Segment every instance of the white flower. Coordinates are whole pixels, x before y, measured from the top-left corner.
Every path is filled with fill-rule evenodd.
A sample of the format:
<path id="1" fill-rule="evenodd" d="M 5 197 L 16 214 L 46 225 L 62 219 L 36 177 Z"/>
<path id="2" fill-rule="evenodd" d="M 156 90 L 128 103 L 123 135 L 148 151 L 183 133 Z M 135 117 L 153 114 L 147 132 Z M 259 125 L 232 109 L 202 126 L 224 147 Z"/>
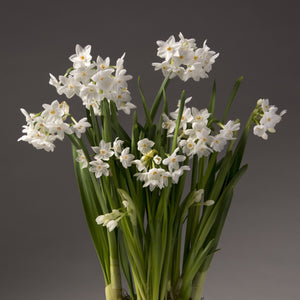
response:
<path id="1" fill-rule="evenodd" d="M 95 158 L 98 159 L 108 161 L 110 157 L 114 155 L 114 151 L 111 150 L 111 143 L 109 142 L 107 143 L 106 144 L 104 140 L 101 140 L 99 144 L 99 147 L 92 147 L 93 151 L 96 153 Z"/>
<path id="2" fill-rule="evenodd" d="M 235 123 L 234 121 L 230 120 L 224 125 L 223 129 L 220 130 L 220 135 L 224 137 L 224 138 L 228 140 L 232 140 L 236 138 L 233 137 L 233 132 L 236 131 L 238 131 L 240 128 L 240 123 Z"/>
<path id="3" fill-rule="evenodd" d="M 156 71 L 161 69 L 164 76 L 165 77 L 169 76 L 170 79 L 176 77 L 176 70 L 173 65 L 171 65 L 169 61 L 164 61 L 161 63 L 152 63 L 152 66 L 154 66 L 154 70 Z"/>
<path id="4" fill-rule="evenodd" d="M 156 42 L 159 47 L 158 46 L 157 52 L 157 56 L 158 56 L 165 59 L 167 61 L 175 54 L 176 54 L 180 46 L 180 44 L 179 43 L 175 41 L 175 37 L 173 35 L 169 37 L 167 41 L 162 41 L 160 40 Z"/>
<path id="5" fill-rule="evenodd" d="M 207 46 L 205 41 L 202 48 L 197 48 L 196 46 L 195 39 L 186 39 L 181 32 L 179 35 L 180 40 L 177 43 L 173 35 L 166 41 L 157 41 L 158 47 L 157 55 L 165 60 L 160 63 L 152 63 L 156 70 L 161 69 L 165 77 L 168 76 L 171 78 L 177 76 L 184 81 L 186 81 L 191 78 L 198 82 L 201 78 L 207 78 L 208 74 L 207 73 L 211 71 L 212 65 L 219 54 L 217 54 Z"/>
<path id="6" fill-rule="evenodd" d="M 179 150 L 178 146 L 170 156 L 163 160 L 163 164 L 168 166 L 169 171 L 172 172 L 174 170 L 180 169 L 179 168 L 179 163 L 185 161 L 186 159 L 187 158 L 183 155 L 177 155 L 177 153 Z"/>
<path id="7" fill-rule="evenodd" d="M 87 168 L 88 164 L 88 162 L 84 153 L 82 149 L 80 149 L 78 150 L 75 151 L 79 154 L 78 155 L 76 158 L 76 161 L 81 163 L 81 168 L 84 169 L 82 168 Z"/>
<path id="8" fill-rule="evenodd" d="M 133 158 L 134 160 L 134 155 L 129 153 L 130 149 L 129 147 L 126 147 L 122 152 L 120 156 L 120 161 L 125 169 L 126 168 L 127 168 L 131 166 L 132 164 Z"/>
<path id="9" fill-rule="evenodd" d="M 94 64 L 92 64 L 88 67 L 83 66 L 73 70 L 70 73 L 76 81 L 81 82 L 85 85 L 89 84 L 90 82 L 91 77 L 94 75 L 96 71 L 94 69 Z"/>
<path id="10" fill-rule="evenodd" d="M 186 130 L 187 126 L 187 123 L 190 123 L 193 119 L 192 115 L 191 114 L 191 109 L 189 108 L 184 107 L 184 109 L 181 118 L 180 124 L 180 128 L 183 128 L 183 130 Z M 175 112 L 171 112 L 170 115 L 173 119 L 177 120 L 178 114 L 179 114 L 179 110 L 178 108 Z"/>
<path id="11" fill-rule="evenodd" d="M 221 135 L 219 134 L 217 135 L 213 137 L 212 136 L 212 141 L 210 145 L 213 149 L 213 150 L 217 152 L 221 152 L 224 148 L 227 142 L 227 140 Z"/>
<path id="12" fill-rule="evenodd" d="M 174 65 L 179 67 L 180 66 L 183 64 L 186 65 L 190 65 L 191 62 L 193 58 L 194 54 L 194 53 L 193 49 L 187 48 L 189 47 L 184 48 L 180 47 L 177 52 L 173 56 L 173 61 Z"/>
<path id="13" fill-rule="evenodd" d="M 203 44 L 203 46 L 201 56 L 202 61 L 203 65 L 203 70 L 204 68 L 205 72 L 210 72 L 212 68 L 212 64 L 214 63 L 216 58 L 219 56 L 219 55 L 220 54 L 210 50 L 210 49 L 206 44 L 207 41 L 205 40 Z"/>
<path id="14" fill-rule="evenodd" d="M 27 124 L 28 123 L 29 123 L 33 121 L 34 116 L 35 115 L 31 113 L 29 114 L 25 109 L 21 108 L 20 110 L 23 115 L 25 116 Z"/>
<path id="15" fill-rule="evenodd" d="M 205 127 L 200 130 L 201 131 L 196 130 L 196 135 L 198 139 L 198 142 L 206 144 L 210 144 L 212 141 L 212 136 L 210 136 L 211 130 L 207 127 Z"/>
<path id="16" fill-rule="evenodd" d="M 87 119 L 86 117 L 79 120 L 76 124 L 75 123 L 72 127 L 75 133 L 78 138 L 81 138 L 81 134 L 84 133 L 85 133 L 86 129 L 87 128 L 91 126 L 91 125 L 88 121 L 87 123 Z"/>
<path id="17" fill-rule="evenodd" d="M 208 121 L 210 114 L 206 108 L 199 111 L 197 108 L 193 107 L 192 106 L 192 110 L 193 122 L 195 122 L 203 124 L 203 126 L 206 126 Z"/>
<path id="18" fill-rule="evenodd" d="M 95 75 L 92 76 L 92 81 L 93 79 L 96 83 L 96 86 L 100 89 L 106 91 L 110 91 L 113 87 L 113 81 L 112 74 L 114 71 L 114 70 L 109 68 L 109 69 L 102 70 L 98 71 Z"/>
<path id="19" fill-rule="evenodd" d="M 138 145 L 138 149 L 141 153 L 145 155 L 146 154 L 150 152 L 155 143 L 152 141 L 146 138 L 145 138 L 141 140 L 140 140 L 137 145 Z"/>
<path id="20" fill-rule="evenodd" d="M 198 189 L 200 190 L 196 190 L 193 194 L 193 202 L 196 203 L 200 203 L 202 199 L 202 197 L 204 193 L 204 189 Z"/>
<path id="21" fill-rule="evenodd" d="M 95 84 L 91 83 L 86 86 L 82 87 L 80 91 L 80 97 L 82 98 L 83 102 L 83 104 L 89 107 L 95 100 L 97 103 L 100 102 L 100 95 L 98 91 L 98 89 Z"/>
<path id="22" fill-rule="evenodd" d="M 131 109 L 135 109 L 136 107 L 135 105 L 128 101 L 129 102 L 123 101 L 121 101 L 117 100 L 116 103 L 117 109 L 120 110 L 124 111 L 124 113 L 129 114 L 130 114 L 131 110 Z"/>
<path id="23" fill-rule="evenodd" d="M 126 53 L 122 53 L 124 54 L 119 58 L 117 59 L 116 66 L 116 72 L 118 72 L 123 69 L 124 65 L 124 60 Z"/>
<path id="24" fill-rule="evenodd" d="M 146 168 L 142 161 L 140 160 L 135 160 L 131 162 L 134 163 L 136 166 L 139 172 L 140 172 L 146 169 Z"/>
<path id="25" fill-rule="evenodd" d="M 110 233 L 112 231 L 117 227 L 118 223 L 118 222 L 114 220 L 110 220 L 107 224 L 106 226 L 108 229 Z"/>
<path id="26" fill-rule="evenodd" d="M 56 78 L 55 76 L 50 73 L 49 72 L 50 77 L 49 82 L 49 84 L 53 86 L 57 89 L 60 87 L 60 83 Z"/>
<path id="27" fill-rule="evenodd" d="M 30 143 L 37 149 L 42 149 L 48 152 L 53 152 L 55 147 L 55 146 L 52 139 L 51 138 L 47 138 L 44 136 L 41 138 L 32 139 Z"/>
<path id="28" fill-rule="evenodd" d="M 168 184 L 168 177 L 171 177 L 171 174 L 163 169 L 161 168 L 153 168 L 149 170 L 145 179 L 145 183 L 144 183 L 143 187 L 145 187 L 149 186 L 151 192 L 152 191 L 155 189 L 155 187 L 159 187 L 161 189 L 165 186 L 169 185 Z"/>
<path id="29" fill-rule="evenodd" d="M 65 110 L 61 108 L 59 102 L 56 100 L 54 100 L 50 105 L 48 104 L 44 104 L 41 106 L 45 109 L 44 110 L 41 115 L 49 122 L 53 121 L 53 122 L 57 119 L 61 119 L 65 113 L 64 111 Z"/>
<path id="30" fill-rule="evenodd" d="M 88 67 L 92 58 L 92 57 L 90 54 L 91 50 L 91 46 L 89 45 L 88 45 L 83 48 L 79 45 L 77 44 L 75 48 L 75 50 L 76 54 L 71 55 L 69 58 L 73 63 L 74 69 L 79 68 L 83 66 Z"/>
<path id="31" fill-rule="evenodd" d="M 213 152 L 212 149 L 209 148 L 205 143 L 198 141 L 198 142 L 195 147 L 195 154 L 197 154 L 199 158 L 203 156 L 207 156 L 211 153 Z"/>
<path id="32" fill-rule="evenodd" d="M 184 48 L 188 48 L 192 49 L 196 48 L 196 45 L 195 40 L 193 37 L 192 39 L 188 39 L 184 38 L 183 34 L 180 31 L 179 36 L 180 40 L 181 48 L 186 49 Z"/>
<path id="33" fill-rule="evenodd" d="M 200 122 L 195 122 L 193 123 L 192 124 L 192 128 L 190 129 L 186 129 L 184 132 L 185 135 L 194 140 L 198 139 L 206 143 L 209 136 L 211 130 L 204 125 L 204 123 Z"/>
<path id="34" fill-rule="evenodd" d="M 96 60 L 96 66 L 98 71 L 100 70 L 104 70 L 110 67 L 110 59 L 108 56 L 104 61 L 99 55 Z"/>
<path id="35" fill-rule="evenodd" d="M 102 175 L 107 176 L 109 176 L 109 172 L 108 167 L 109 169 L 109 164 L 106 163 L 99 159 L 96 160 L 89 163 L 92 166 L 89 169 L 89 171 L 95 173 L 95 177 L 98 178 L 102 176 Z"/>
<path id="36" fill-rule="evenodd" d="M 265 126 L 263 125 L 258 125 L 254 126 L 253 130 L 253 134 L 258 136 L 261 137 L 266 140 L 268 139 L 268 135 L 267 135 Z"/>
<path id="37" fill-rule="evenodd" d="M 162 160 L 162 158 L 160 156 L 156 155 L 153 157 L 153 161 L 154 161 L 156 165 L 160 165 Z"/>
<path id="38" fill-rule="evenodd" d="M 122 146 L 124 142 L 124 141 L 121 140 L 117 137 L 113 143 L 113 145 L 114 153 L 116 157 L 119 157 L 120 153 L 121 155 L 122 150 Z"/>
<path id="39" fill-rule="evenodd" d="M 59 76 L 59 81 L 60 79 L 61 84 L 57 89 L 57 91 L 59 95 L 65 94 L 67 98 L 72 98 L 75 94 L 77 95 L 81 94 L 80 93 L 81 84 L 71 76 L 67 77 L 61 76 Z"/>
<path id="40" fill-rule="evenodd" d="M 208 78 L 208 76 L 205 72 L 203 68 L 202 63 L 195 63 L 191 65 L 190 65 L 185 69 L 184 73 L 181 78 L 184 81 L 186 81 L 191 78 L 195 81 L 200 81 L 198 80 Z"/>
<path id="41" fill-rule="evenodd" d="M 53 123 L 47 124 L 47 127 L 50 133 L 55 134 L 57 134 L 57 138 L 61 140 L 65 139 L 64 138 L 65 133 L 70 135 L 70 134 L 74 133 L 73 132 L 69 124 L 63 122 L 62 119 L 58 119 Z"/>
<path id="42" fill-rule="evenodd" d="M 129 202 L 125 200 L 123 201 L 122 202 L 123 206 L 126 208 L 130 207 L 129 206 Z"/>
<path id="43" fill-rule="evenodd" d="M 268 112 L 270 108 L 269 99 L 259 99 L 258 102 L 262 107 L 262 108 L 264 112 Z"/>
<path id="44" fill-rule="evenodd" d="M 185 166 L 183 166 L 176 170 L 171 173 L 172 180 L 172 184 L 173 183 L 177 184 L 179 180 L 179 178 L 183 175 L 184 171 L 190 170 L 190 168 L 191 167 L 183 165 Z"/>
<path id="45" fill-rule="evenodd" d="M 125 214 L 119 211 L 120 210 L 113 209 L 111 213 L 109 213 L 102 215 L 98 216 L 95 220 L 98 225 L 102 225 L 106 227 L 110 232 L 116 228 L 118 224 L 118 222 Z"/>
<path id="46" fill-rule="evenodd" d="M 254 135 L 261 137 L 266 140 L 267 138 L 268 140 L 268 135 L 266 132 L 268 131 L 272 133 L 276 132 L 275 128 L 276 124 L 280 122 L 281 121 L 281 117 L 287 112 L 284 109 L 281 113 L 277 114 L 278 107 L 274 106 L 275 105 L 270 105 L 268 99 L 260 99 L 257 101 L 257 105 L 262 107 L 263 115 L 261 118 L 259 123 L 255 127 L 254 125 L 253 131 Z"/>
<path id="47" fill-rule="evenodd" d="M 133 77 L 130 75 L 126 75 L 127 70 L 126 69 L 122 69 L 120 70 L 116 70 L 115 76 L 114 79 L 114 86 L 117 88 L 127 88 L 127 81 L 132 79 Z"/>
<path id="48" fill-rule="evenodd" d="M 162 117 L 163 117 L 162 128 L 167 129 L 167 133 L 170 134 L 172 134 L 174 132 L 176 125 L 175 121 L 169 119 L 169 117 L 164 113 L 163 112 Z"/>
<path id="49" fill-rule="evenodd" d="M 281 115 L 276 114 L 277 109 L 278 108 L 273 106 L 273 107 L 270 108 L 269 111 L 264 112 L 264 114 L 261 120 L 260 119 L 260 124 L 265 126 L 266 129 L 271 132 L 275 132 L 275 125 L 281 121 Z"/>
<path id="50" fill-rule="evenodd" d="M 181 140 L 180 143 L 179 143 L 182 148 L 183 153 L 187 155 L 187 156 L 191 156 L 194 155 L 195 142 L 194 141 L 192 138 L 188 138 L 187 140 Z"/>

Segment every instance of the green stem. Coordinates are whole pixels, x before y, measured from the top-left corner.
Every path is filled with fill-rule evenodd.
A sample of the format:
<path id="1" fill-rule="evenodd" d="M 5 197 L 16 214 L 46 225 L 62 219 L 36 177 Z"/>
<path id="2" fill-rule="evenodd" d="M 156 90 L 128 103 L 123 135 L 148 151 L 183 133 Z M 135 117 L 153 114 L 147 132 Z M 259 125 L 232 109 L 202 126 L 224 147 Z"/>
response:
<path id="1" fill-rule="evenodd" d="M 201 298 L 203 291 L 204 283 L 206 278 L 207 272 L 207 268 L 205 271 L 198 273 L 194 281 L 193 282 L 192 295 L 192 299 L 195 300 L 201 300 Z"/>
<path id="2" fill-rule="evenodd" d="M 115 233 L 113 232 L 109 232 L 108 234 L 108 238 L 110 253 L 110 280 L 111 278 L 110 289 L 111 299 L 118 300 L 122 300 L 122 288 L 120 270 L 118 255 L 118 251 L 117 246 Z"/>

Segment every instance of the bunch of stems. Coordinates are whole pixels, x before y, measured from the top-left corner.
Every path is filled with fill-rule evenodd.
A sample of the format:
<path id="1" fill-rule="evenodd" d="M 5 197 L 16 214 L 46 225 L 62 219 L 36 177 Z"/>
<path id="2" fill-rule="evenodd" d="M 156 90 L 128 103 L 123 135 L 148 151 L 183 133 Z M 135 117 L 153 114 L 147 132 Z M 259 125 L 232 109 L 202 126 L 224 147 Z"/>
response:
<path id="1" fill-rule="evenodd" d="M 184 163 L 192 167 L 190 186 L 187 191 L 186 173 L 180 177 L 178 184 L 169 183 L 162 191 L 156 188 L 152 192 L 133 176 L 136 172 L 136 167 L 123 168 L 119 160 L 109 159 L 110 176 L 97 179 L 87 168 L 82 169 L 76 160 L 77 150 L 82 149 L 89 162 L 91 158 L 89 151 L 90 146 L 98 146 L 100 141 L 111 142 L 117 137 L 123 140 L 126 146 L 131 147 L 131 153 L 138 157 L 137 142 L 146 137 L 154 141 L 156 149 L 161 153 L 172 153 L 177 146 L 177 140 L 180 133 L 180 123 L 185 101 L 185 91 L 181 96 L 180 106 L 174 136 L 168 138 L 166 130 L 162 128 L 162 117 L 159 118 L 158 126 L 153 123 L 162 101 L 162 113 L 168 113 L 168 103 L 166 97 L 166 89 L 170 79 L 165 78 L 150 109 L 148 107 L 138 80 L 138 85 L 147 121 L 143 127 L 138 121 L 136 111 L 133 116 L 132 131 L 129 135 L 119 123 L 116 107 L 113 101 L 102 100 L 101 105 L 101 117 L 94 116 L 93 109 L 86 110 L 88 120 L 92 126 L 86 130 L 86 139 L 78 138 L 75 134 L 69 135 L 72 145 L 75 170 L 85 215 L 103 272 L 106 286 L 106 300 L 125 299 L 125 294 L 121 281 L 121 271 L 127 282 L 128 293 L 127 298 L 142 300 L 191 299 L 200 300 L 207 272 L 217 248 L 220 237 L 231 202 L 235 185 L 247 169 L 247 165 L 240 167 L 254 112 L 251 115 L 240 137 L 230 142 L 224 155 L 214 152 L 208 157 L 198 158 L 196 154 L 190 163 L 188 157 Z M 127 201 L 132 209 L 130 214 L 120 220 L 118 227 L 110 233 L 106 227 L 99 226 L 95 221 L 96 217 L 110 212 L 121 207 L 123 201 Z M 216 96 L 216 83 L 214 82 L 211 99 L 208 108 L 210 115 L 208 126 L 212 129 L 219 122 L 214 115 Z M 241 82 L 242 76 L 235 84 L 222 120 L 223 124 Z M 212 206 L 205 206 L 195 202 L 195 198 L 203 189 L 204 201 L 211 199 L 215 202 Z"/>

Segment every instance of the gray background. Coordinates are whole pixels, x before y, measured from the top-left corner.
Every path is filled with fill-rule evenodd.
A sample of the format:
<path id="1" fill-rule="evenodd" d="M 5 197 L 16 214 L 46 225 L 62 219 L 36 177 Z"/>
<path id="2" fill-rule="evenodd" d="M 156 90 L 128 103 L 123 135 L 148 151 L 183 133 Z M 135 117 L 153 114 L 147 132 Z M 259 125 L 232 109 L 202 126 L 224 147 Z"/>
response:
<path id="1" fill-rule="evenodd" d="M 33 300 L 104 299 L 103 279 L 85 221 L 74 176 L 69 142 L 58 143 L 54 153 L 39 151 L 24 143 L 16 143 L 25 120 L 19 111 L 20 106 L 37 113 L 43 104 L 56 99 L 63 100 L 48 83 L 48 73 L 61 74 L 72 64 L 67 59 L 74 51 L 75 44 L 91 44 L 93 55 L 109 56 L 114 60 L 126 51 L 126 68 L 134 77 L 129 86 L 137 106 L 142 107 L 137 94 L 137 76 L 141 75 L 145 93 L 149 101 L 153 98 L 163 76 L 152 70 L 151 63 L 157 61 L 155 41 L 182 32 L 187 37 L 196 37 L 199 46 L 206 37 L 210 47 L 220 53 L 209 79 L 185 84 L 176 79 L 170 83 L 169 101 L 175 105 L 183 87 L 193 98 L 193 106 L 205 107 L 209 99 L 213 78 L 217 78 L 217 103 L 219 113 L 223 110 L 235 80 L 241 75 L 245 76 L 230 117 L 239 117 L 244 123 L 257 98 L 264 97 L 288 112 L 275 134 L 266 142 L 251 135 L 245 158 L 251 167 L 238 186 L 220 245 L 222 249 L 215 257 L 206 284 L 204 294 L 206 300 L 294 300 L 300 298 L 299 283 L 300 272 L 299 213 L 299 120 L 299 30 L 299 1 L 144 1 L 26 1 L 2 1 L 0 21 L 1 45 L 0 51 L 2 112 L 1 117 L 1 183 L 0 298 L 6 300 L 28 299 Z M 82 117 L 78 100 L 69 101 L 75 113 Z M 129 122 L 130 118 L 123 117 L 124 123 Z"/>

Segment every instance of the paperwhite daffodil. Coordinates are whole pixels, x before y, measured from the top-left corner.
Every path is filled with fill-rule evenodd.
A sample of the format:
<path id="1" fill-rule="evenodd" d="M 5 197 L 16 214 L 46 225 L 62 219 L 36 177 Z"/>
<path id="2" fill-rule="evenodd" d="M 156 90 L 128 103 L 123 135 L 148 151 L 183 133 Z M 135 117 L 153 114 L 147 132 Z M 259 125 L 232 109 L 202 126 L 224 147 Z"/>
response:
<path id="1" fill-rule="evenodd" d="M 217 135 L 213 137 L 212 136 L 212 141 L 210 145 L 214 151 L 219 152 L 221 152 L 224 148 L 227 142 L 226 138 L 225 138 L 221 135 L 219 134 Z"/>
<path id="2" fill-rule="evenodd" d="M 56 100 L 54 100 L 50 105 L 48 104 L 44 104 L 41 106 L 45 109 L 44 110 L 41 115 L 49 122 L 53 121 L 53 123 L 56 119 L 60 119 L 65 114 L 64 109 L 61 108 L 59 102 Z"/>
<path id="3" fill-rule="evenodd" d="M 82 149 L 80 149 L 78 150 L 75 151 L 79 154 L 78 155 L 76 158 L 76 161 L 81 163 L 81 168 L 84 169 L 82 168 L 87 168 L 88 166 L 88 162 L 84 153 Z"/>
<path id="4" fill-rule="evenodd" d="M 59 81 L 60 79 L 61 84 L 57 89 L 58 94 L 63 95 L 61 94 L 65 94 L 67 98 L 72 98 L 75 94 L 78 95 L 79 95 L 81 87 L 81 86 L 80 82 L 76 80 L 71 76 L 67 77 L 61 76 L 59 76 Z"/>
<path id="5" fill-rule="evenodd" d="M 99 144 L 99 147 L 92 147 L 93 151 L 96 153 L 95 158 L 98 159 L 107 161 L 111 158 L 110 157 L 114 155 L 114 151 L 111 150 L 111 143 L 109 142 L 107 143 L 103 140 L 101 140 Z"/>
<path id="6" fill-rule="evenodd" d="M 236 139 L 233 136 L 233 132 L 238 131 L 240 128 L 240 124 L 239 122 L 237 123 L 231 120 L 229 121 L 228 121 L 220 131 L 220 135 L 224 137 L 225 139 L 229 140 Z"/>
<path id="7" fill-rule="evenodd" d="M 102 161 L 103 160 L 98 159 L 89 163 L 91 167 L 89 169 L 90 172 L 95 173 L 95 177 L 98 178 L 102 176 L 102 175 L 107 176 L 109 176 L 109 172 L 108 167 L 109 169 L 109 164 Z"/>
<path id="8" fill-rule="evenodd" d="M 138 147 L 138 150 L 144 155 L 145 155 L 151 151 L 153 146 L 154 146 L 154 142 L 146 138 L 145 138 L 141 140 L 137 143 Z"/>
<path id="9" fill-rule="evenodd" d="M 83 66 L 87 67 L 90 65 L 92 57 L 90 54 L 91 50 L 91 46 L 89 45 L 88 45 L 83 48 L 79 45 L 77 44 L 75 48 L 75 52 L 77 53 L 72 55 L 68 58 L 73 62 L 73 66 L 75 69 Z"/>
<path id="10" fill-rule="evenodd" d="M 114 155 L 117 157 L 119 157 L 120 153 L 121 155 L 122 150 L 122 146 L 124 142 L 124 141 L 121 140 L 117 137 L 113 143 Z"/>
<path id="11" fill-rule="evenodd" d="M 81 134 L 84 133 L 85 133 L 86 129 L 92 125 L 88 122 L 87 123 L 87 118 L 85 118 L 87 117 L 83 118 L 77 122 L 77 123 L 72 126 L 72 128 L 74 131 L 74 132 L 78 138 L 81 138 Z"/>
<path id="12" fill-rule="evenodd" d="M 126 147 L 122 152 L 120 156 L 120 161 L 125 169 L 126 168 L 127 168 L 131 166 L 132 164 L 133 158 L 134 160 L 134 155 L 129 153 L 130 149 L 129 147 Z"/>
<path id="13" fill-rule="evenodd" d="M 178 150 L 179 152 L 179 148 L 178 146 L 170 156 L 163 160 L 163 164 L 168 166 L 169 171 L 172 172 L 174 170 L 180 169 L 179 168 L 179 163 L 184 161 L 186 160 L 186 156 L 182 155 L 177 155 Z"/>

